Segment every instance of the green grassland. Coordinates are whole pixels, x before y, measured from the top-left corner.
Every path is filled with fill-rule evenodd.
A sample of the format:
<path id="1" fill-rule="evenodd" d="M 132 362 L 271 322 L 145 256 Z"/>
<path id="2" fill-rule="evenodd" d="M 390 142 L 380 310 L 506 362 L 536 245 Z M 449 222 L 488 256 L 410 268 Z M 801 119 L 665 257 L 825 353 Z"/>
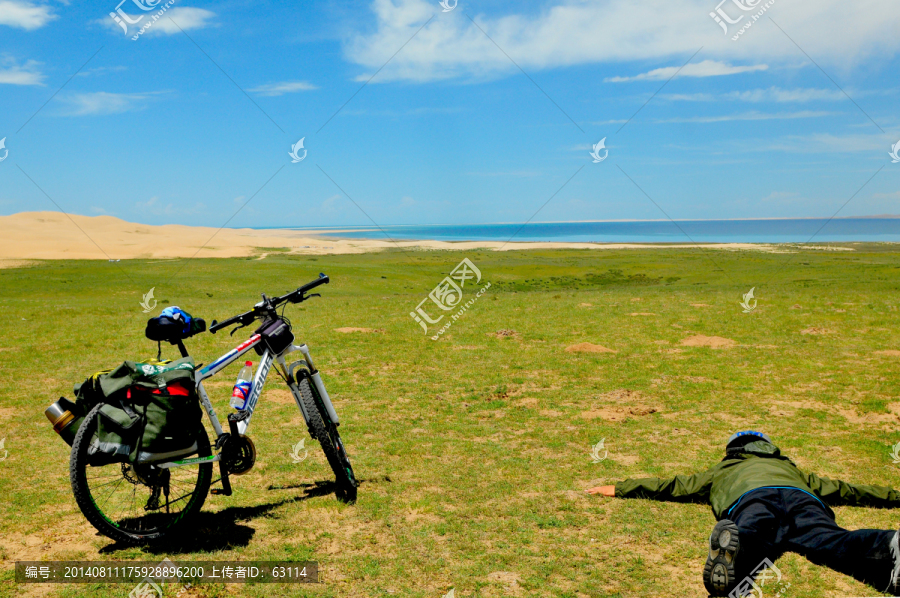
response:
<path id="1" fill-rule="evenodd" d="M 9 455 L 0 462 L 0 596 L 127 596 L 131 585 L 15 586 L 14 560 L 318 560 L 326 582 L 315 586 L 211 585 L 191 588 L 181 596 L 435 597 L 455 588 L 456 596 L 701 596 L 706 537 L 714 522 L 708 506 L 588 497 L 583 489 L 632 476 L 668 476 L 702 470 L 722 458 L 724 440 L 736 429 L 763 428 L 802 468 L 849 481 L 900 486 L 900 470 L 891 457 L 900 411 L 899 356 L 879 351 L 900 351 L 900 256 L 892 245 L 853 245 L 853 252 L 795 248 L 783 253 L 698 250 L 450 252 L 408 250 L 345 256 L 296 256 L 276 252 L 262 259 L 43 262 L 0 271 L 0 436 Z M 42 415 L 45 407 L 91 373 L 125 360 L 155 357 L 157 347 L 142 335 L 147 317 L 138 303 L 152 286 L 160 307 L 174 304 L 210 321 L 248 310 L 262 292 L 281 295 L 322 272 L 332 276 L 320 298 L 287 309 L 298 339 L 309 345 L 343 422 L 340 429 L 362 485 L 355 505 L 340 504 L 329 489 L 330 471 L 278 376 L 270 376 L 249 432 L 260 454 L 254 470 L 233 479 L 234 496 L 209 496 L 202 514 L 180 541 L 146 549 L 122 546 L 96 534 L 77 509 L 68 480 L 69 451 Z M 491 286 L 436 343 L 408 315 L 464 256 L 473 260 Z M 778 562 L 792 598 L 875 595 L 874 590 L 790 555 Z M 848 527 L 897 528 L 900 511 L 839 507 L 838 522 Z M 208 363 L 238 343 L 244 332 L 201 336 L 186 342 L 196 361 Z M 209 387 L 216 408 L 224 413 L 238 366 L 230 366 Z M 736 341 L 726 348 L 682 346 L 680 341 L 698 333 Z M 290 448 L 305 436 L 311 457 L 296 465 Z M 566 352 L 566 347 L 587 341 L 617 353 Z M 758 308 L 745 314 L 738 302 L 754 286 Z M 603 438 L 609 458 L 592 464 L 591 447 Z M 371 328 L 376 332 L 338 333 L 340 327 Z"/>

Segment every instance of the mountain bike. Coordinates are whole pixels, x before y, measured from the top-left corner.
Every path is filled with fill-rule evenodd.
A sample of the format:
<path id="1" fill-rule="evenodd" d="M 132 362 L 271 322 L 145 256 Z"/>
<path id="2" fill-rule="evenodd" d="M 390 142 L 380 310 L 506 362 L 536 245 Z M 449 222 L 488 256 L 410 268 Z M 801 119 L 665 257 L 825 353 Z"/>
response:
<path id="1" fill-rule="evenodd" d="M 195 371 L 196 392 L 216 434 L 215 442 L 211 443 L 203 422 L 199 421 L 184 450 L 161 453 L 140 452 L 134 463 L 96 463 L 87 451 L 97 435 L 99 404 L 87 414 L 73 441 L 70 463 L 70 477 L 76 502 L 87 519 L 104 535 L 124 543 L 145 543 L 169 536 L 202 507 L 213 483 L 213 464 L 218 463 L 221 487 L 212 490 L 213 494 L 232 495 L 230 476 L 247 473 L 255 464 L 256 448 L 246 433 L 271 367 L 275 362 L 276 371 L 286 383 L 307 424 L 310 436 L 319 443 L 336 478 L 336 496 L 344 502 L 355 502 L 358 484 L 338 430 L 339 419 L 306 344 L 295 345 L 290 321 L 282 315 L 287 304 L 298 304 L 319 294 L 307 294 L 314 288 L 330 281 L 324 273 L 318 279 L 280 297 L 269 298 L 265 296 L 251 310 L 220 322 L 213 321 L 209 329 L 211 334 L 235 324 L 231 334 L 256 322 L 262 323 L 250 338 L 208 365 Z M 227 416 L 228 431 L 223 430 L 202 383 L 252 349 L 261 355 L 245 408 Z M 181 338 L 168 341 L 178 347 L 183 357 L 189 356 Z M 286 357 L 298 351 L 301 358 L 288 364 Z"/>

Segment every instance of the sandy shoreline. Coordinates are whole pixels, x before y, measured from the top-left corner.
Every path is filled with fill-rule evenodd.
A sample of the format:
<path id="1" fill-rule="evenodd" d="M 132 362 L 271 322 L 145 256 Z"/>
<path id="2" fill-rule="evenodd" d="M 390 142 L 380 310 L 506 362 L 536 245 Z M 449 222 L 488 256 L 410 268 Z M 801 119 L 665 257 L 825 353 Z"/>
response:
<path id="1" fill-rule="evenodd" d="M 473 249 L 508 250 L 567 248 L 586 249 L 677 249 L 702 247 L 723 250 L 751 250 L 767 252 L 779 252 L 787 250 L 772 244 L 738 243 L 697 244 L 581 243 L 553 242 L 517 242 L 505 243 L 497 241 L 452 242 L 431 240 L 397 241 L 370 239 L 342 239 L 317 237 L 306 231 L 275 229 L 222 229 L 176 225 L 155 226 L 132 223 L 110 216 L 71 216 L 58 212 L 24 212 L 8 216 L 0 216 L 0 260 L 44 260 L 67 259 L 164 259 L 194 257 L 237 257 L 258 256 L 275 251 L 296 254 L 338 254 L 361 253 L 396 248 L 415 250 L 469 250 Z"/>

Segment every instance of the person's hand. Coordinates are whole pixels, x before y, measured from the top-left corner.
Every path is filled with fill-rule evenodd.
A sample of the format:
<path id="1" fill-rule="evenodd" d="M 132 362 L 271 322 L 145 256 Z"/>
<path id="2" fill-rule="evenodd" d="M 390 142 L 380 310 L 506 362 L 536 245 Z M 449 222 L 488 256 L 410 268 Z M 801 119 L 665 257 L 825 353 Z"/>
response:
<path id="1" fill-rule="evenodd" d="M 605 486 L 600 486 L 586 490 L 587 493 L 593 495 L 600 495 L 610 497 L 615 497 L 615 485 L 607 485 Z"/>

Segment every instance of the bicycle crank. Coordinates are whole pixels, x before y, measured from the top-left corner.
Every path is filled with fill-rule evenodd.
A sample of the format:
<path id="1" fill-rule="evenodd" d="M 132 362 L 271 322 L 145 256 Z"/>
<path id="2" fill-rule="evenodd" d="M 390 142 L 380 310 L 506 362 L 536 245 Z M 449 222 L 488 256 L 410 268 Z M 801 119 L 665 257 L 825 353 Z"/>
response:
<path id="1" fill-rule="evenodd" d="M 237 475 L 242 475 L 248 472 L 254 466 L 256 458 L 256 449 L 252 440 L 247 436 L 237 436 L 229 434 L 221 437 L 221 462 L 228 474 Z"/>

